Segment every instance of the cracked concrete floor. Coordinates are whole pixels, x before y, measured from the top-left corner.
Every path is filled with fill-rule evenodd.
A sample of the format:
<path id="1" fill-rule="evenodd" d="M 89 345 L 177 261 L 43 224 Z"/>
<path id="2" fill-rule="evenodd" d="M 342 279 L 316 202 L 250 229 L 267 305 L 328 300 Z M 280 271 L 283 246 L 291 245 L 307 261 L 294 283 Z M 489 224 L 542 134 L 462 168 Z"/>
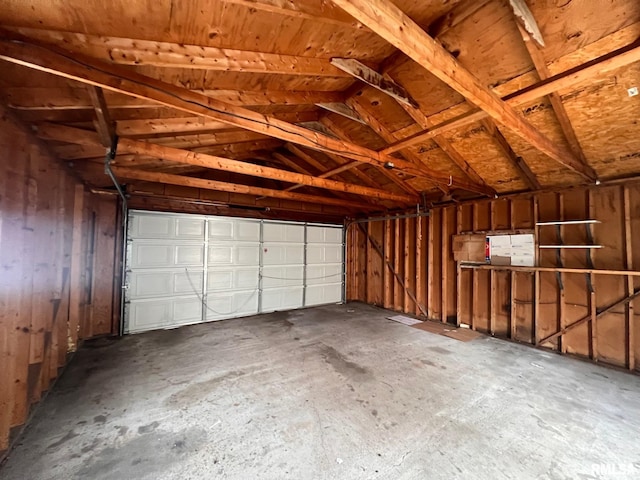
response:
<path id="1" fill-rule="evenodd" d="M 386 479 L 640 479 L 640 377 L 487 337 L 465 343 L 386 320 L 387 311 L 360 304 L 347 304 L 266 315 L 91 342 L 78 353 L 47 399 L 42 403 L 0 474 L 5 480 L 86 479 Z"/>

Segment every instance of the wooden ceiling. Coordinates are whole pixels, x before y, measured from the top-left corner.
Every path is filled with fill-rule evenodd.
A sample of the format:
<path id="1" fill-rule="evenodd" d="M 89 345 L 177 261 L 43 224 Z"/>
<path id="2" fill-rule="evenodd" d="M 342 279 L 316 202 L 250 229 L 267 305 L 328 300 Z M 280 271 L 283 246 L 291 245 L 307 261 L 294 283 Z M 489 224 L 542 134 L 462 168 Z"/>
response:
<path id="1" fill-rule="evenodd" d="M 112 169 L 141 207 L 176 208 L 196 198 L 201 212 L 231 204 L 285 218 L 295 215 L 331 219 L 413 207 L 420 204 L 595 182 L 640 175 L 640 96 L 631 96 L 629 90 L 640 85 L 640 3 L 636 0 L 196 0 L 189 2 L 174 0 L 0 0 L 0 95 L 6 109 L 26 124 L 91 187 L 110 188 L 104 169 L 105 148 L 117 134 L 118 146 Z"/>

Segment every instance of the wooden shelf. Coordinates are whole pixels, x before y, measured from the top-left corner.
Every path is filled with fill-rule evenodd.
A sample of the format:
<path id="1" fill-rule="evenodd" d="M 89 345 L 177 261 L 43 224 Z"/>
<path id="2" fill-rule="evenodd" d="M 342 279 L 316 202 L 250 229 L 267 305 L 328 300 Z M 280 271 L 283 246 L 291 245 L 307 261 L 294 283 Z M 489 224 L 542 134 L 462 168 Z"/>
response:
<path id="1" fill-rule="evenodd" d="M 601 245 L 588 245 L 584 244 L 586 245 L 539 245 L 538 248 L 543 249 L 596 249 L 603 248 L 603 246 Z"/>
<path id="2" fill-rule="evenodd" d="M 505 266 L 481 264 L 463 263 L 459 263 L 460 268 L 474 269 L 479 270 L 501 270 L 527 272 L 553 272 L 568 273 L 591 274 L 611 275 L 632 276 L 636 276 L 640 277 L 640 271 L 624 270 L 591 269 L 585 268 L 551 267 L 537 267 L 515 266 Z"/>
<path id="3" fill-rule="evenodd" d="M 536 222 L 536 226 L 559 225 L 563 225 L 586 224 L 594 224 L 601 223 L 600 221 L 593 219 L 589 219 L 587 220 L 572 220 L 560 221 L 540 222 Z"/>

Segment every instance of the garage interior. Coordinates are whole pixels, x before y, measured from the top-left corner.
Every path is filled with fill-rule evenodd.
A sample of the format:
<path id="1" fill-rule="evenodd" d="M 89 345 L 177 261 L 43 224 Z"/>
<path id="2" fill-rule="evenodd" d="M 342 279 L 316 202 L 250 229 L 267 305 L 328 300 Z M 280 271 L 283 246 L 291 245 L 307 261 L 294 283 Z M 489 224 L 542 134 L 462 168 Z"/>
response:
<path id="1" fill-rule="evenodd" d="M 640 292 L 640 5 L 636 0 L 133 0 L 0 0 L 0 477 L 9 479 L 236 478 L 475 478 L 640 478 L 640 322 L 635 308 Z"/>

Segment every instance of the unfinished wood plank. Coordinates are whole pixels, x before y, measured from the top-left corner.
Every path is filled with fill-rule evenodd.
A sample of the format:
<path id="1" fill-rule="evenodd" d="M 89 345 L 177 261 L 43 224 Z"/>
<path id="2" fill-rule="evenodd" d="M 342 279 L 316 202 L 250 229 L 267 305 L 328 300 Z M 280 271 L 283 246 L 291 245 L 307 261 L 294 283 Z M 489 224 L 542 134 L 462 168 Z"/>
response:
<path id="1" fill-rule="evenodd" d="M 83 241 L 84 213 L 84 197 L 85 191 L 84 186 L 80 184 L 76 184 L 74 191 L 73 220 L 72 247 L 70 277 L 69 281 L 70 289 L 69 322 L 68 326 L 69 346 L 70 351 L 74 351 L 78 348 L 79 329 L 83 311 L 83 290 L 84 288 L 82 276 L 83 262 L 83 252 L 84 248 Z"/>
<path id="2" fill-rule="evenodd" d="M 242 72 L 323 77 L 346 77 L 346 73 L 332 65 L 328 59 L 215 47 L 107 36 L 91 35 L 82 33 L 24 28 L 16 30 L 25 36 L 53 44 L 63 44 L 68 50 L 118 64 L 127 65 L 196 69 L 211 71 Z"/>
<path id="3" fill-rule="evenodd" d="M 624 222 L 625 246 L 625 267 L 629 270 L 633 270 L 633 252 L 631 222 L 631 207 L 630 192 L 628 186 L 623 186 L 623 200 Z M 627 355 L 627 367 L 632 371 L 636 370 L 635 347 L 635 329 L 633 324 L 634 320 L 634 307 L 633 302 L 628 302 L 626 305 Z M 627 276 L 626 281 L 626 292 L 627 296 L 631 295 L 634 290 L 634 281 L 632 276 Z"/>
<path id="4" fill-rule="evenodd" d="M 394 277 L 388 266 L 392 263 L 394 248 L 394 235 L 393 224 L 391 220 L 385 218 L 384 223 L 384 234 L 383 232 L 384 242 L 383 248 L 384 256 L 383 279 L 383 287 L 384 291 L 383 296 L 383 302 L 384 308 L 391 309 L 393 308 L 393 295 Z"/>
<path id="5" fill-rule="evenodd" d="M 403 249 L 400 247 L 404 245 L 404 238 L 401 219 L 394 219 L 394 246 L 395 244 L 393 263 L 393 269 L 396 272 L 394 282 L 394 295 L 393 302 L 394 310 L 398 311 L 402 311 L 402 309 L 404 294 L 400 277 L 402 275 L 403 271 L 404 262 L 402 257 L 403 253 Z"/>
<path id="6" fill-rule="evenodd" d="M 511 130 L 533 146 L 561 164 L 571 169 L 588 180 L 596 180 L 596 173 L 588 166 L 583 164 L 566 148 L 553 142 L 534 127 L 475 77 L 459 63 L 436 41 L 432 38 L 398 8 L 388 0 L 332 0 L 338 5 L 402 51 L 419 64 L 484 111 L 498 122 Z"/>

